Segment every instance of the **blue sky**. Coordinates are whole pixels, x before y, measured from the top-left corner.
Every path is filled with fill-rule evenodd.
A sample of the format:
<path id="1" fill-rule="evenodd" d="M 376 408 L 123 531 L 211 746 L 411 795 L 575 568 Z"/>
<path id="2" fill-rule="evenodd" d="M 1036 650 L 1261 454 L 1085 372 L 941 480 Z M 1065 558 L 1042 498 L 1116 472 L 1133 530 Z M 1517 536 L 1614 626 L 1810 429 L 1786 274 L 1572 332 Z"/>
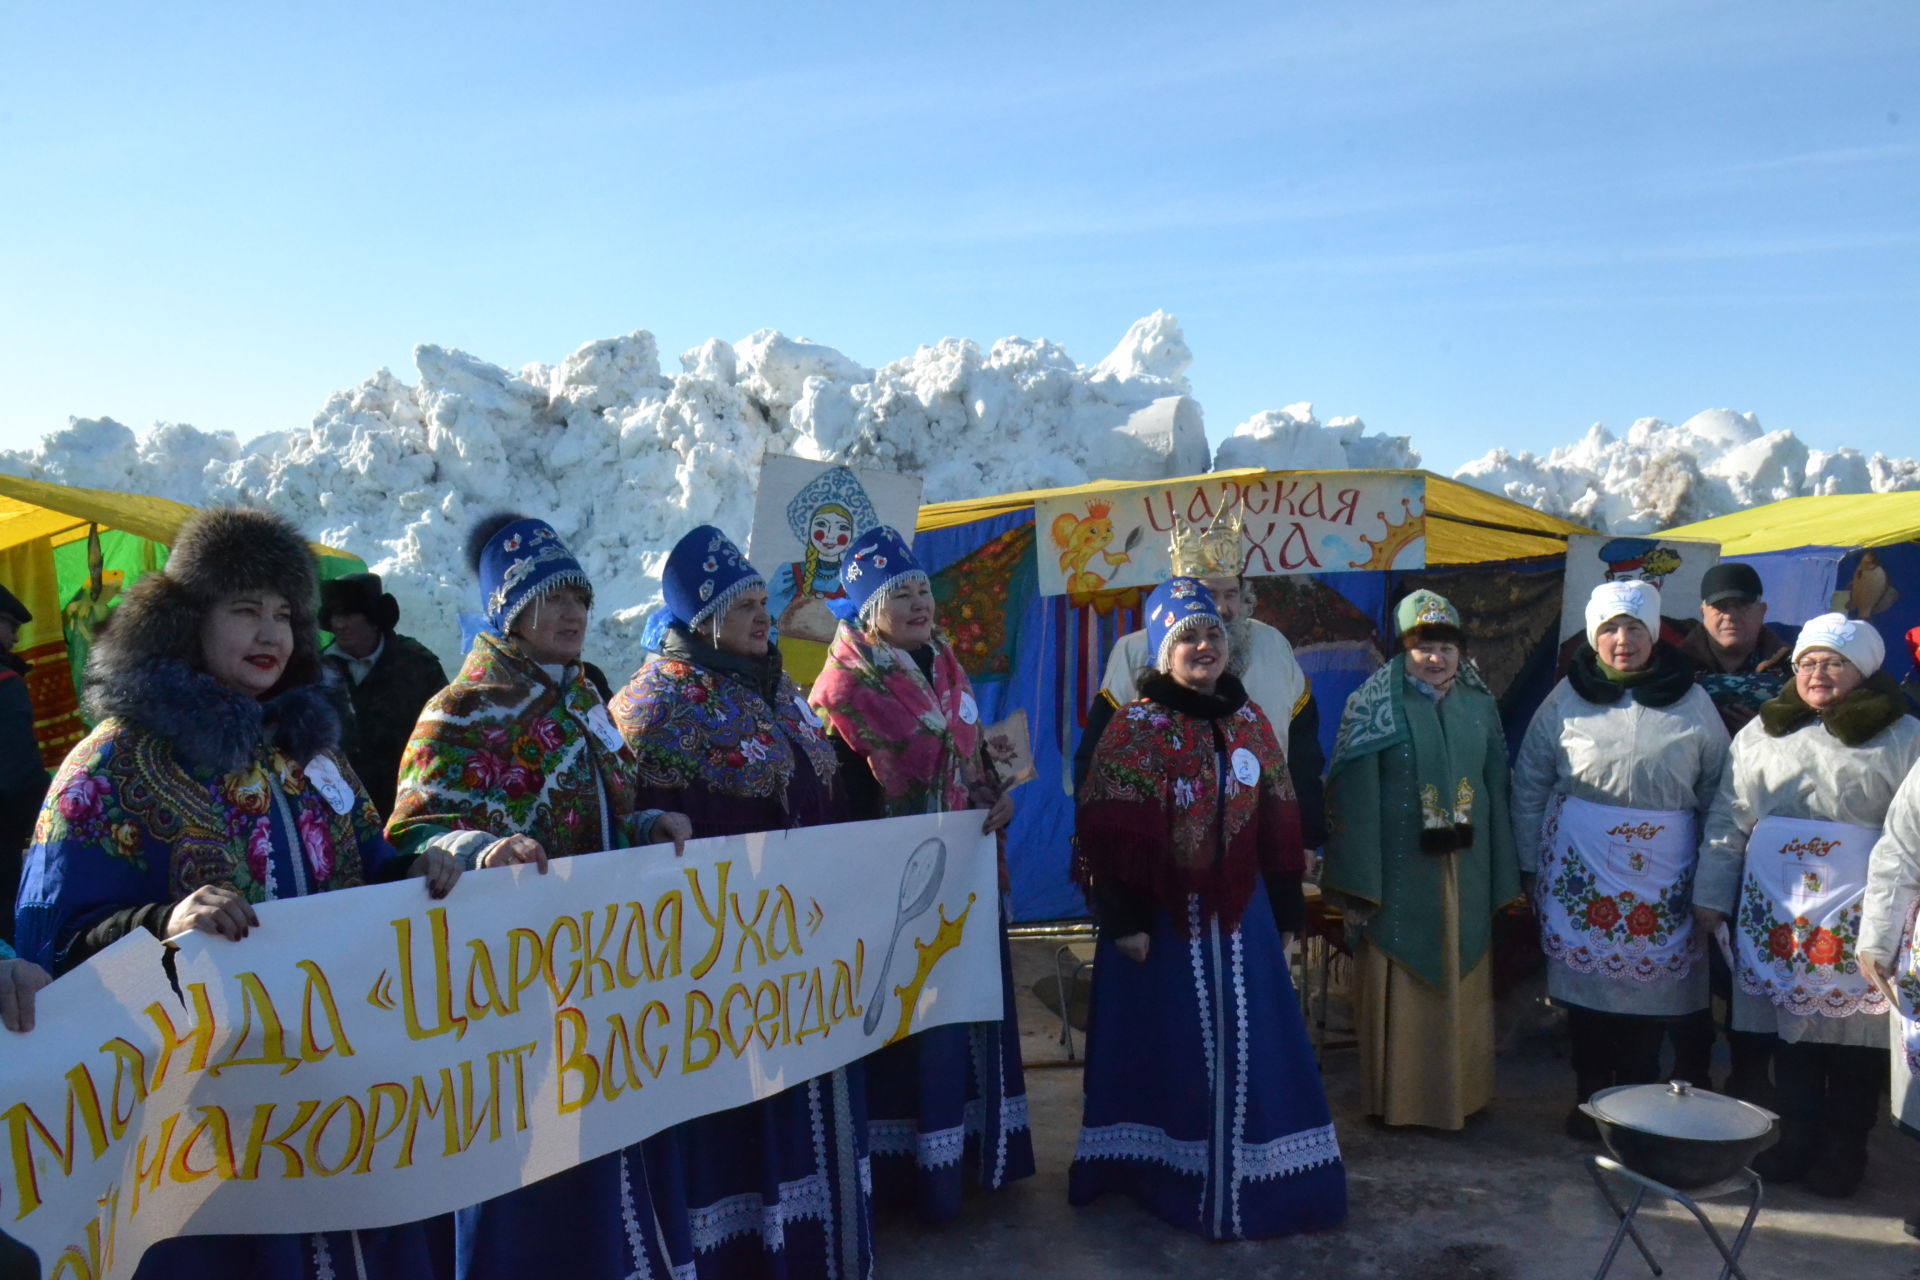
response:
<path id="1" fill-rule="evenodd" d="M 1920 452 L 1920 6 L 1896 3 L 1019 4 L 55 5 L 0 0 L 0 447 L 20 447 L 74 415 L 189 422 L 248 435 L 305 424 L 327 394 L 387 365 L 409 378 L 412 344 L 437 341 L 507 365 L 560 358 L 581 342 L 645 327 L 665 354 L 772 326 L 879 364 L 947 335 L 1049 337 L 1089 364 L 1155 307 L 1177 314 L 1196 357 L 1190 376 L 1216 439 L 1253 412 L 1302 400 L 1414 440 L 1443 471 L 1496 445 L 1544 450 L 1588 426 L 1732 406 L 1817 445 Z"/>

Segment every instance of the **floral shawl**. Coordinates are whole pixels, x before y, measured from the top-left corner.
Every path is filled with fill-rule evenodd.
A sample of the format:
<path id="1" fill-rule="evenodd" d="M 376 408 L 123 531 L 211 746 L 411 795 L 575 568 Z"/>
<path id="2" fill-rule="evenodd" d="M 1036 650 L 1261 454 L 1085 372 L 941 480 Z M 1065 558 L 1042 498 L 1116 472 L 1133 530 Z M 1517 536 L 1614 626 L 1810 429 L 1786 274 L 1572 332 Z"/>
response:
<path id="1" fill-rule="evenodd" d="M 1177 908 L 1190 892 L 1229 929 L 1239 921 L 1260 876 L 1301 878 L 1305 863 L 1298 809 L 1284 755 L 1266 719 L 1247 699 L 1238 679 L 1222 676 L 1217 696 L 1188 691 L 1163 674 L 1143 681 L 1143 698 L 1118 711 L 1101 736 L 1079 800 L 1072 875 L 1084 891 L 1104 877 L 1164 907 Z M 1247 786 L 1233 765 L 1245 752 L 1258 767 L 1258 777 Z"/>
<path id="2" fill-rule="evenodd" d="M 456 679 L 426 704 L 403 756 L 395 809 L 387 833 L 403 851 L 415 852 L 431 838 L 451 830 L 477 830 L 495 835 L 526 834 L 539 841 L 551 856 L 566 856 L 640 844 L 634 825 L 637 762 L 625 744 L 611 747 L 589 726 L 597 721 L 618 740 L 603 703 L 578 667 L 562 688 L 539 665 L 493 635 L 479 634 Z"/>
<path id="3" fill-rule="evenodd" d="M 950 644 L 936 634 L 931 685 L 910 654 L 842 623 L 838 628 L 823 671 L 812 687 L 810 700 L 836 734 L 866 760 L 885 795 L 887 816 L 960 810 L 992 803 L 994 789 L 986 783 L 978 759 L 979 737 L 978 712 L 969 680 Z M 972 708 L 971 723 L 962 710 Z"/>
<path id="4" fill-rule="evenodd" d="M 697 782 L 721 795 L 778 800 L 784 808 L 798 755 L 806 757 L 823 786 L 830 786 L 839 769 L 835 752 L 790 676 L 780 672 L 769 700 L 741 680 L 682 659 L 667 656 L 650 661 L 614 698 L 609 711 L 637 760 L 640 785 L 675 789 Z"/>
<path id="5" fill-rule="evenodd" d="M 393 855 L 367 793 L 331 742 L 338 730 L 319 690 L 299 689 L 279 700 L 310 726 L 324 721 L 332 733 L 282 732 L 246 699 L 221 692 L 212 679 L 180 669 L 166 678 L 159 725 L 109 715 L 69 753 L 47 795 L 26 863 L 16 920 L 21 953 L 52 972 L 73 937 L 119 909 L 178 901 L 203 885 L 231 886 L 251 903 L 363 885 Z M 198 761 L 169 734 L 184 709 L 167 703 L 198 699 L 199 730 L 250 714 L 255 739 L 238 749 L 239 766 L 226 770 Z M 330 762 L 346 789 L 335 789 L 345 811 L 336 811 L 305 767 L 320 758 Z M 218 745 L 231 749 L 237 736 L 229 733 Z"/>

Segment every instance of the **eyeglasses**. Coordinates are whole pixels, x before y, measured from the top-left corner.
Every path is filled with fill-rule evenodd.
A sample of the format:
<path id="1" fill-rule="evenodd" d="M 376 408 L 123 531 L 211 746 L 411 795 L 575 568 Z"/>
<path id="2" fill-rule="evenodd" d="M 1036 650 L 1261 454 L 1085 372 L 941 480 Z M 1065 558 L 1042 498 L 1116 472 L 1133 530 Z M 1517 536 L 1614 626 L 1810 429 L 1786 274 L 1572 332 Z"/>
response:
<path id="1" fill-rule="evenodd" d="M 1824 659 L 1804 658 L 1794 664 L 1795 670 L 1800 673 L 1811 675 L 1837 675 L 1851 668 L 1853 664 L 1845 658 Z"/>

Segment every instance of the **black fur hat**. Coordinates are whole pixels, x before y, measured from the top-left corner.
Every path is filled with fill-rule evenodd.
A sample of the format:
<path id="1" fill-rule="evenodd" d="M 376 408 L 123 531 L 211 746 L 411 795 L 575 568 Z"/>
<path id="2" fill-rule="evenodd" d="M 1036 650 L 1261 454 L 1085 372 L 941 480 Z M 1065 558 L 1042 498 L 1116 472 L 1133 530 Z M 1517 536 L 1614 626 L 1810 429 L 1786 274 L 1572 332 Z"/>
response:
<path id="1" fill-rule="evenodd" d="M 256 509 L 230 507 L 205 510 L 183 523 L 175 539 L 165 569 L 139 578 L 114 613 L 112 627 L 98 637 L 90 653 L 86 678 L 88 713 L 98 719 L 108 711 L 96 708 L 96 685 L 122 679 L 151 660 L 161 658 L 182 662 L 195 671 L 202 670 L 201 630 L 209 610 L 223 597 L 249 590 L 271 590 L 286 597 L 292 608 L 293 650 L 276 692 L 317 681 L 320 671 L 315 613 L 317 575 L 312 551 L 300 533 L 284 518 Z"/>

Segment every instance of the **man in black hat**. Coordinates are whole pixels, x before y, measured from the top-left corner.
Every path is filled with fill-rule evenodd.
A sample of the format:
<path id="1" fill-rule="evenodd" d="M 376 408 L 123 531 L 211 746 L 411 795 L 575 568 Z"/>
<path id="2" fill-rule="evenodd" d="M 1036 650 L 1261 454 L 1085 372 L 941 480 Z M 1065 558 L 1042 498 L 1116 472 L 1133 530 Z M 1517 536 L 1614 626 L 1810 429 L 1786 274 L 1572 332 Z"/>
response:
<path id="1" fill-rule="evenodd" d="M 392 813 L 400 761 L 422 707 L 449 682 L 436 655 L 414 639 L 396 633 L 400 610 L 393 596 L 384 592 L 378 574 L 360 573 L 322 583 L 319 625 L 335 637 L 323 655 L 342 677 L 350 692 L 354 723 L 348 734 L 346 753 L 383 819 Z"/>
<path id="2" fill-rule="evenodd" d="M 1697 681 L 1712 698 L 1730 734 L 1737 732 L 1751 720 L 1763 703 L 1779 695 L 1791 676 L 1791 635 L 1785 636 L 1765 622 L 1767 610 L 1760 576 L 1750 565 L 1727 561 L 1707 570 L 1701 582 L 1701 624 L 1689 630 L 1678 647 L 1697 669 Z"/>
<path id="3" fill-rule="evenodd" d="M 0 940 L 12 941 L 13 933 L 13 910 L 22 857 L 50 781 L 34 731 L 35 717 L 25 681 L 29 665 L 14 653 L 21 627 L 32 621 L 32 615 L 8 589 L 0 585 Z"/>

